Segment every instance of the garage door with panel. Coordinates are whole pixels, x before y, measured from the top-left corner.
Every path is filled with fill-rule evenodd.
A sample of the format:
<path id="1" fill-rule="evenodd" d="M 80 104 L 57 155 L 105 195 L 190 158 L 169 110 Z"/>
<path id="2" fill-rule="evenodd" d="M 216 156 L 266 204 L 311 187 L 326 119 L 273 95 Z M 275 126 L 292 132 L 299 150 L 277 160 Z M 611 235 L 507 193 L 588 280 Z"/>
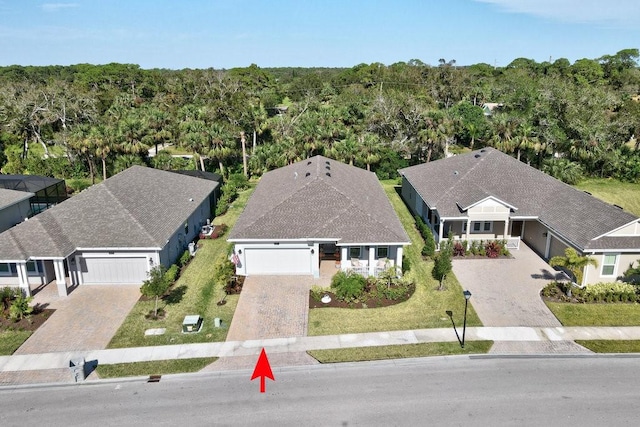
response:
<path id="1" fill-rule="evenodd" d="M 107 258 L 89 258 L 79 257 L 83 284 L 140 284 L 148 278 L 146 257 L 128 258 L 119 258 L 115 257 Z"/>
<path id="2" fill-rule="evenodd" d="M 311 253 L 309 248 L 246 248 L 245 252 L 246 274 L 263 275 L 271 274 L 275 275 L 280 274 L 284 275 L 295 274 L 311 274 Z"/>

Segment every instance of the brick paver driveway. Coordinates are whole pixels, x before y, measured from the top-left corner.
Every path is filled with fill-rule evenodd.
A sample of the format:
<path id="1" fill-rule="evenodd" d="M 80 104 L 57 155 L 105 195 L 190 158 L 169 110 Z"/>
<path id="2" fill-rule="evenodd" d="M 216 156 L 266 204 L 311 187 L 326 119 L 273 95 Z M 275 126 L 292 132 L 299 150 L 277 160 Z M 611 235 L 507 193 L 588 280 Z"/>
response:
<path id="1" fill-rule="evenodd" d="M 139 286 L 119 285 L 84 285 L 77 288 L 66 297 L 57 297 L 56 284 L 51 284 L 35 295 L 34 301 L 57 310 L 14 354 L 25 354 L 69 351 L 96 350 L 105 348 L 140 296 Z"/>
<path id="2" fill-rule="evenodd" d="M 472 294 L 471 301 L 484 326 L 508 326 L 557 327 L 562 326 L 542 301 L 539 295 L 540 290 L 558 273 L 521 241 L 520 249 L 511 251 L 515 259 L 453 259 L 453 271 L 464 289 L 468 289 Z"/>
<path id="3" fill-rule="evenodd" d="M 246 278 L 227 337 L 227 341 L 238 341 L 258 339 L 303 336 L 307 334 L 309 291 L 313 283 L 312 277 L 298 276 L 251 276 Z"/>

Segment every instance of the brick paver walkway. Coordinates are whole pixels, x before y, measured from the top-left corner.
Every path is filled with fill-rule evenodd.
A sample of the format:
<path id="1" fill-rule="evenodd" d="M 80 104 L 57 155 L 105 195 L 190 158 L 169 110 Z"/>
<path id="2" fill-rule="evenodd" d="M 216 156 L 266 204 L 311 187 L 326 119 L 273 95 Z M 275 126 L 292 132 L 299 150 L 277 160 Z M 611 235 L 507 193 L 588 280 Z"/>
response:
<path id="1" fill-rule="evenodd" d="M 55 284 L 51 284 L 36 295 L 33 301 L 57 310 L 14 354 L 18 355 L 25 354 L 104 349 L 137 301 L 140 296 L 139 286 L 119 285 L 84 285 L 78 287 L 66 297 L 58 297 L 48 288 L 55 288 Z"/>
<path id="2" fill-rule="evenodd" d="M 485 326 L 509 326 L 554 327 L 561 326 L 559 322 L 542 301 L 539 295 L 540 290 L 558 273 L 521 241 L 520 249 L 512 251 L 513 259 L 453 259 L 453 271 L 464 289 L 468 289 L 472 294 L 471 303 Z"/>

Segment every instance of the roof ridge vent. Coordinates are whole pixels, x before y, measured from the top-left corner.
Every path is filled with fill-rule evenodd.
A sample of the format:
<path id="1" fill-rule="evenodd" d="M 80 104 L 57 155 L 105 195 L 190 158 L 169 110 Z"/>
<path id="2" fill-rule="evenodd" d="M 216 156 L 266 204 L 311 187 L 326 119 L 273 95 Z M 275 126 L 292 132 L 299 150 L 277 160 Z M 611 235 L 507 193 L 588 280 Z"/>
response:
<path id="1" fill-rule="evenodd" d="M 326 172 L 326 176 L 331 177 L 331 176 L 330 172 Z"/>
<path id="2" fill-rule="evenodd" d="M 479 158 L 482 156 L 479 154 L 475 154 L 474 156 L 475 158 Z"/>
<path id="3" fill-rule="evenodd" d="M 306 172 L 305 177 L 308 177 L 312 174 L 310 172 Z"/>
<path id="4" fill-rule="evenodd" d="M 329 165 L 325 166 L 326 169 L 329 170 L 331 169 Z"/>
<path id="5" fill-rule="evenodd" d="M 485 153 L 486 151 L 486 149 L 481 149 L 480 151 L 481 153 Z"/>
<path id="6" fill-rule="evenodd" d="M 311 165 L 312 163 L 312 162 L 310 159 L 307 163 L 307 165 Z"/>
<path id="7" fill-rule="evenodd" d="M 458 175 L 459 173 L 456 169 L 453 173 L 454 175 Z"/>

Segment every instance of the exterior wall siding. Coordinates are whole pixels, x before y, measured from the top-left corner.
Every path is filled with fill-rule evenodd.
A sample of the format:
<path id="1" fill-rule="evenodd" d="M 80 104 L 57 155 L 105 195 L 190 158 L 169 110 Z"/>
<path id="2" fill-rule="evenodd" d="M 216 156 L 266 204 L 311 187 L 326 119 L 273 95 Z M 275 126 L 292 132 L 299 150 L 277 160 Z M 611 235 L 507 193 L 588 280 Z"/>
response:
<path id="1" fill-rule="evenodd" d="M 546 236 L 542 233 L 547 233 L 547 229 L 541 224 L 537 221 L 525 221 L 524 228 L 525 226 L 523 240 L 535 251 L 540 255 L 544 256 L 546 247 Z"/>
<path id="2" fill-rule="evenodd" d="M 603 276 L 602 273 L 605 253 L 598 253 L 591 255 L 598 263 L 597 267 L 590 265 L 585 269 L 584 280 L 585 284 L 593 284 L 601 282 L 615 282 L 628 268 L 630 264 L 638 265 L 636 263 L 640 258 L 640 253 L 635 253 L 629 254 L 627 253 L 617 254 L 616 262 L 613 276 Z M 608 254 L 613 254 L 613 252 L 609 252 Z"/>

